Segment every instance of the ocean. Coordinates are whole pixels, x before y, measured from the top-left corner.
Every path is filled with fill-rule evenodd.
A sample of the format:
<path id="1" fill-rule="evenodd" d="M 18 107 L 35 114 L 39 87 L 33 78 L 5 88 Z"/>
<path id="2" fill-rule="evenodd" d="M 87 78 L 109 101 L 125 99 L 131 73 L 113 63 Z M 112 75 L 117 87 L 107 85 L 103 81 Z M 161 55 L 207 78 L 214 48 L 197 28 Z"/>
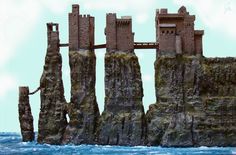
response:
<path id="1" fill-rule="evenodd" d="M 0 155 L 9 155 L 13 154 L 20 155 L 73 155 L 199 155 L 197 154 L 206 155 L 236 155 L 236 147 L 209 147 L 187 148 L 171 148 L 155 147 L 139 146 L 131 147 L 117 146 L 113 146 L 105 145 L 107 146 L 95 145 L 78 145 L 80 146 L 72 145 L 63 145 L 63 146 L 43 144 L 37 144 L 37 142 L 21 142 L 21 135 L 18 133 L 0 133 Z"/>

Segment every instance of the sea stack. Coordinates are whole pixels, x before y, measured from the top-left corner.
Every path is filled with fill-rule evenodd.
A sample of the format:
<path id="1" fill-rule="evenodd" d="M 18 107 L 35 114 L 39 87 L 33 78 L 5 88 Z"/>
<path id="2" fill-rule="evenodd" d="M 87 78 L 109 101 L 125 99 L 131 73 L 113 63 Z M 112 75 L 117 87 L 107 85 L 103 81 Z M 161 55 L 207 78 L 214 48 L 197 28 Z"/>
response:
<path id="1" fill-rule="evenodd" d="M 134 52 L 134 45 L 132 29 L 132 22 L 130 17 L 122 17 L 121 19 L 117 19 L 115 14 L 107 14 L 107 23 L 105 32 L 107 41 L 106 46 L 107 49 L 105 57 L 105 107 L 99 121 L 99 127 L 97 131 L 98 139 L 98 144 L 109 145 L 144 145 L 146 137 L 146 125 L 144 109 L 142 104 L 143 90 L 140 69 L 138 59 Z"/>
<path id="2" fill-rule="evenodd" d="M 59 52 L 59 33 L 58 24 L 49 23 L 47 24 L 48 36 L 48 45 L 43 73 L 40 80 L 40 91 L 41 104 L 39 117 L 38 132 L 38 143 L 61 144 L 64 132 L 67 124 L 66 115 L 66 101 L 64 95 L 64 90 L 62 78 L 62 60 L 61 55 Z"/>
<path id="3" fill-rule="evenodd" d="M 79 5 L 72 5 L 72 13 L 69 13 L 69 59 L 71 75 L 71 100 L 67 107 L 67 109 L 70 120 L 63 137 L 63 144 L 69 144 L 67 143 L 76 144 L 95 144 L 95 131 L 97 126 L 99 115 L 99 111 L 96 99 L 95 88 L 96 77 L 95 79 L 96 71 L 96 57 L 93 49 L 94 43 L 94 17 L 89 15 L 83 16 L 79 14 Z"/>
<path id="4" fill-rule="evenodd" d="M 19 114 L 19 118 L 21 131 L 22 139 L 23 142 L 30 142 L 34 140 L 34 134 L 33 117 L 31 111 L 31 109 L 29 101 L 29 88 L 27 87 L 19 87 L 19 102 L 18 106 Z"/>

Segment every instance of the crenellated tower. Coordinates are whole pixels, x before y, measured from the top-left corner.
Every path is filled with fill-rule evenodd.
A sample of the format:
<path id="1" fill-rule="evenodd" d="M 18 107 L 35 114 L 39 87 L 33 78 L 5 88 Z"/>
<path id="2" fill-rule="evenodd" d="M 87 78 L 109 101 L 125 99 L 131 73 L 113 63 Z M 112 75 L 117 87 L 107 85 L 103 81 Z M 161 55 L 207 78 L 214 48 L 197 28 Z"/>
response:
<path id="1" fill-rule="evenodd" d="M 92 49 L 94 45 L 94 17 L 93 17 L 89 15 L 80 15 L 79 9 L 79 5 L 75 4 L 77 5 L 72 5 L 72 13 L 69 13 L 69 50 L 72 51 L 76 51 L 80 49 Z"/>
<path id="2" fill-rule="evenodd" d="M 132 20 L 130 16 L 123 16 L 119 19 L 117 19 L 116 14 L 115 14 L 110 13 L 106 15 L 106 26 L 105 30 L 106 40 L 106 45 L 107 51 L 117 50 L 124 51 L 133 51 L 134 47 L 134 34 L 132 31 Z"/>

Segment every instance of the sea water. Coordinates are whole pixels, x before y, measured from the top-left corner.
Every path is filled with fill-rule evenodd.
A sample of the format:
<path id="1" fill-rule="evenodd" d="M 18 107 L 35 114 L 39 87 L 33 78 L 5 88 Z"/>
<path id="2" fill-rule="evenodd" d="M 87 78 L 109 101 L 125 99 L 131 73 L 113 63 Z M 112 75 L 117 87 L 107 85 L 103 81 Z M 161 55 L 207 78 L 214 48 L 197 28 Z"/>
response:
<path id="1" fill-rule="evenodd" d="M 0 155 L 4 154 L 29 155 L 62 155 L 66 154 L 71 155 L 69 154 L 88 155 L 150 155 L 195 155 L 199 154 L 204 155 L 236 155 L 236 147 L 209 147 L 187 148 L 171 148 L 155 147 L 139 146 L 133 147 L 117 146 L 113 146 L 105 145 L 107 146 L 95 145 L 66 145 L 58 146 L 60 145 L 37 144 L 37 142 L 21 142 L 21 135 L 18 133 L 0 133 Z"/>

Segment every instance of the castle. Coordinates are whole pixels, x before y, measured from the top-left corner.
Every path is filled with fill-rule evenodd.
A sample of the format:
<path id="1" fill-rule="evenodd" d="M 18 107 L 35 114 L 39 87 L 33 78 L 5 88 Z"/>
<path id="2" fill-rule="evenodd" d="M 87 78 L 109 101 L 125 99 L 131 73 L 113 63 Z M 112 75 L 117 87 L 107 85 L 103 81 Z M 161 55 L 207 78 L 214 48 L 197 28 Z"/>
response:
<path id="1" fill-rule="evenodd" d="M 201 30 L 194 30 L 194 26 L 195 16 L 193 15 L 189 15 L 189 13 L 184 6 L 183 6 L 179 9 L 177 14 L 170 14 L 167 9 L 163 9 L 157 10 L 156 15 L 156 27 L 157 41 L 159 44 L 159 50 L 158 54 L 160 55 L 164 55 L 168 54 L 173 55 L 177 54 L 192 55 L 203 55 L 202 46 L 202 37 L 205 31 Z"/>
<path id="2" fill-rule="evenodd" d="M 38 89 L 30 93 L 28 87 L 19 87 L 19 117 L 23 141 L 30 141 L 34 140 L 33 118 L 29 102 L 29 96 L 40 90 L 40 97 L 41 101 L 38 125 L 38 143 L 59 144 L 89 144 L 112 145 L 132 145 L 192 146 L 236 146 L 235 113 L 236 97 L 236 83 L 235 79 L 236 69 L 236 58 L 203 58 L 202 38 L 204 31 L 194 29 L 195 16 L 188 13 L 185 7 L 181 7 L 177 13 L 168 13 L 167 9 L 156 10 L 156 42 L 135 42 L 132 27 L 132 19 L 129 15 L 118 18 L 116 14 L 110 12 L 106 16 L 106 27 L 104 31 L 107 43 L 95 45 L 94 40 L 95 22 L 94 17 L 87 15 L 80 15 L 79 5 L 72 5 L 72 12 L 68 14 L 69 22 L 69 43 L 60 44 L 59 31 L 59 25 L 55 23 L 47 23 L 48 44 L 43 71 Z M 150 106 L 146 114 L 143 106 L 143 86 L 139 62 L 134 49 L 156 49 L 157 57 L 154 65 L 155 69 L 155 80 L 156 102 Z M 96 94 L 96 56 L 94 50 L 100 48 L 106 48 L 104 60 L 104 82 L 105 87 L 104 110 L 100 113 L 98 106 Z M 62 76 L 62 58 L 59 49 L 64 46 L 69 47 L 69 57 L 71 88 L 71 97 L 68 103 L 64 96 L 64 88 Z"/>
<path id="3" fill-rule="evenodd" d="M 109 51 L 119 50 L 128 52 L 137 49 L 157 49 L 157 56 L 174 56 L 178 54 L 182 55 L 193 56 L 202 56 L 203 54 L 202 42 L 203 30 L 194 30 L 195 15 L 189 15 L 189 13 L 183 5 L 178 11 L 178 13 L 168 13 L 168 9 L 161 9 L 156 11 L 156 42 L 134 42 L 134 34 L 132 31 L 132 18 L 129 16 L 124 16 L 118 19 L 115 13 L 108 13 L 106 16 L 106 26 L 105 30 L 106 40 L 106 44 L 94 45 L 94 17 L 87 15 L 80 15 L 79 5 L 72 5 L 72 11 L 69 15 L 69 44 L 57 44 L 60 46 L 69 46 L 69 51 L 75 51 L 81 49 L 90 49 L 105 48 Z M 53 35 L 53 37 L 48 36 L 48 42 L 55 42 L 51 40 L 60 40 L 55 36 L 59 37 L 58 28 L 58 24 L 48 23 L 48 31 L 48 35 Z M 56 26 L 55 32 L 53 32 L 52 26 Z"/>

